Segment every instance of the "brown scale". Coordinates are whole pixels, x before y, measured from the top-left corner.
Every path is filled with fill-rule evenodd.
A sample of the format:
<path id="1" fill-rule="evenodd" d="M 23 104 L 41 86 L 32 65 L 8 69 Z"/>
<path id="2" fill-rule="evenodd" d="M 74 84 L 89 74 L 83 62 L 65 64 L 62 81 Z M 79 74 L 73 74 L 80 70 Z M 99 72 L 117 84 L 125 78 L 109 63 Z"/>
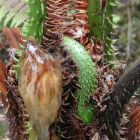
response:
<path id="1" fill-rule="evenodd" d="M 126 137 L 127 135 L 127 140 L 139 140 L 140 138 L 140 105 L 136 104 L 132 104 L 134 105 L 131 107 L 131 112 L 129 112 L 128 117 L 129 118 L 127 128 L 127 134 Z"/>
<path id="2" fill-rule="evenodd" d="M 26 131 L 26 124 L 28 121 L 28 115 L 25 108 L 24 104 L 19 92 L 18 88 L 18 84 L 15 77 L 15 73 L 13 71 L 14 62 L 13 58 L 9 57 L 11 58 L 8 61 L 8 66 L 6 67 L 4 63 L 1 60 L 0 63 L 0 73 L 3 77 L 4 75 L 3 79 L 0 79 L 0 90 L 2 94 L 1 97 L 6 113 L 7 118 L 9 122 L 10 128 L 9 127 L 10 136 L 11 140 L 26 140 L 28 139 L 28 135 Z M 8 28 L 4 28 L 2 34 L 3 42 L 0 43 L 2 44 L 1 46 L 6 49 L 9 48 L 17 48 L 19 44 L 18 43 L 20 42 L 18 42 L 21 37 L 21 36 L 18 29 L 12 29 L 14 30 Z M 13 33 L 14 31 L 15 33 L 15 34 Z M 16 37 L 17 36 L 18 36 L 18 38 Z M 16 34 L 16 36 L 15 35 Z"/>
<path id="3" fill-rule="evenodd" d="M 49 1 L 44 0 L 45 5 L 47 5 L 45 8 L 45 10 L 48 15 L 47 14 L 47 19 L 44 24 L 44 35 L 42 40 L 46 40 L 49 45 L 51 44 L 51 45 L 55 43 L 55 41 L 54 41 L 58 36 L 63 34 L 68 36 L 76 40 L 81 43 L 92 56 L 92 57 L 95 62 L 99 62 L 102 61 L 103 57 L 103 45 L 100 40 L 97 41 L 95 46 L 93 36 L 91 35 L 88 23 L 88 17 L 87 13 L 88 5 L 88 0 L 55 0 L 57 1 L 51 0 L 47 0 Z"/>
<path id="4" fill-rule="evenodd" d="M 16 82 L 14 77 L 13 76 L 8 74 L 6 82 L 7 95 L 5 96 L 3 93 L 1 96 L 2 102 L 3 102 L 6 113 L 6 116 L 9 122 L 9 128 L 10 136 L 11 140 L 24 140 L 28 139 L 28 134 L 26 132 L 26 124 L 28 121 L 28 115 L 25 109 L 25 107 L 22 99 L 18 90 L 17 80 Z"/>
<path id="5" fill-rule="evenodd" d="M 4 107 L 6 108 L 7 106 L 7 101 L 6 100 L 7 96 L 7 92 L 6 81 L 5 83 L 6 79 L 6 68 L 4 63 L 0 60 L 0 93 L 2 93 L 0 96 L 2 102 Z"/>
<path id="6" fill-rule="evenodd" d="M 112 90 L 110 94 L 110 98 L 108 101 L 106 105 L 107 105 L 105 113 L 103 119 L 105 122 L 107 126 L 107 130 L 109 138 L 110 139 L 116 140 L 120 140 L 121 136 L 120 131 L 119 133 L 120 128 L 122 115 L 124 111 L 125 107 L 129 102 L 129 101 L 132 97 L 140 85 L 140 64 L 138 61 L 137 63 L 127 70 L 120 78 L 116 83 L 114 87 L 113 92 Z M 132 130 L 135 126 L 133 128 L 133 125 L 137 124 L 137 122 L 135 122 L 135 118 L 133 118 L 133 116 L 136 112 L 132 115 Z M 135 132 L 140 131 L 137 129 L 133 129 L 135 130 L 131 133 L 135 134 Z M 110 119 L 105 119 L 106 117 Z M 138 128 L 137 125 L 136 126 L 136 128 Z M 131 119 L 130 122 L 131 124 Z"/>
<path id="7" fill-rule="evenodd" d="M 26 127 L 28 120 L 28 115 L 24 105 L 23 99 L 22 99 L 18 89 L 18 84 L 13 73 L 12 72 L 12 67 L 10 66 L 11 68 L 7 71 L 9 71 L 8 74 L 6 82 L 7 83 L 8 95 L 7 93 L 8 107 L 5 109 L 7 109 L 6 114 L 7 117 L 9 122 L 10 128 L 9 127 L 10 132 L 10 136 L 11 140 L 27 140 L 28 138 L 28 133 L 26 132 L 27 128 Z"/>

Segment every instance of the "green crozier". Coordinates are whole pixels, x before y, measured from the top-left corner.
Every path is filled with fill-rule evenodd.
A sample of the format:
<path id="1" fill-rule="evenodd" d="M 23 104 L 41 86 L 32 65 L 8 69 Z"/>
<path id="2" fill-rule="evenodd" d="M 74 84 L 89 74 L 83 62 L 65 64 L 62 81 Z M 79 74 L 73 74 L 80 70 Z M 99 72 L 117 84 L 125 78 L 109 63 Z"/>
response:
<path id="1" fill-rule="evenodd" d="M 72 56 L 75 60 L 79 68 L 79 78 L 81 89 L 78 90 L 77 93 L 78 108 L 77 109 L 77 115 L 82 119 L 83 123 L 87 124 L 91 124 L 93 122 L 95 114 L 94 116 L 94 112 L 95 113 L 93 108 L 89 102 L 89 99 L 91 95 L 92 95 L 95 90 L 97 86 L 97 76 L 95 64 L 93 62 L 91 58 L 87 52 L 82 45 L 73 39 L 70 38 L 66 36 L 64 36 L 62 40 L 62 45 L 66 46 L 66 47 L 71 54 Z"/>

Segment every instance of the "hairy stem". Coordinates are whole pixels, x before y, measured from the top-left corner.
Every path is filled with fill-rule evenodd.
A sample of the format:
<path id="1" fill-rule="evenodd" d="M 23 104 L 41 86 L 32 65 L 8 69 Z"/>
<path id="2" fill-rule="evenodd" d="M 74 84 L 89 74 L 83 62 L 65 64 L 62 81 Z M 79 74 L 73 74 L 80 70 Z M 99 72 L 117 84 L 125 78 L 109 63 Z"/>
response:
<path id="1" fill-rule="evenodd" d="M 132 96 L 140 85 L 140 63 L 137 63 L 137 64 L 127 71 L 120 79 L 116 84 L 113 91 L 112 92 L 110 96 L 110 100 L 107 106 L 105 121 L 107 125 L 108 129 L 109 137 L 110 140 L 118 140 L 120 139 L 119 128 L 120 123 L 120 119 L 122 116 L 123 111 L 126 104 L 128 104 L 128 103 Z"/>

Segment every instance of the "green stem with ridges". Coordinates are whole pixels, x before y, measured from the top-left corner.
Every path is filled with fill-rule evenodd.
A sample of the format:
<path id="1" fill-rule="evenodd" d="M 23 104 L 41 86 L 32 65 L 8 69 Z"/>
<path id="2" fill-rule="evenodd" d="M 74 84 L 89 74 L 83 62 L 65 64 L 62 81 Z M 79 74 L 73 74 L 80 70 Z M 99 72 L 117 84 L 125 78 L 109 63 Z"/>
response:
<path id="1" fill-rule="evenodd" d="M 95 64 L 93 62 L 91 58 L 88 54 L 87 52 L 82 45 L 73 39 L 72 39 L 68 37 L 64 36 L 62 41 L 64 46 L 66 46 L 66 47 L 71 54 L 72 56 L 75 60 L 76 61 L 79 68 L 79 78 L 81 89 L 78 90 L 77 93 L 78 108 L 77 109 L 77 115 L 82 119 L 83 123 L 87 124 L 91 124 L 92 123 L 94 119 L 95 113 L 93 108 L 89 102 L 89 99 L 92 94 L 93 96 L 93 93 L 95 90 L 97 86 L 97 76 Z"/>
<path id="2" fill-rule="evenodd" d="M 100 1 L 98 0 L 89 0 L 88 13 L 88 20 L 90 28 L 90 30 L 96 39 L 100 39 L 102 38 L 102 34 L 103 30 L 101 29 L 103 16 L 102 14 L 95 15 L 93 15 L 99 11 L 100 3 Z"/>
<path id="3" fill-rule="evenodd" d="M 107 62 L 112 61 L 115 57 L 115 51 L 112 46 L 113 46 L 113 42 L 111 37 L 111 33 L 113 29 L 113 23 L 112 17 L 113 7 L 115 4 L 115 0 L 107 0 L 107 3 L 105 9 L 102 11 L 100 11 L 100 0 L 89 0 L 88 14 L 88 18 L 90 29 L 96 40 L 100 40 L 102 41 L 104 45 L 105 59 Z M 99 14 L 98 12 L 99 10 Z"/>
<path id="4" fill-rule="evenodd" d="M 23 28 L 23 32 L 24 36 L 28 37 L 33 36 L 35 38 L 36 42 L 40 42 L 41 36 L 42 38 L 43 30 L 42 23 L 43 15 L 42 4 L 40 0 L 28 0 L 28 5 L 29 9 L 28 16 L 28 20 L 25 24 Z"/>
<path id="5" fill-rule="evenodd" d="M 104 49 L 105 55 L 105 60 L 108 61 L 113 60 L 115 57 L 115 50 L 113 48 L 113 40 L 111 36 L 111 32 L 113 31 L 113 19 L 112 15 L 113 11 L 113 4 L 112 6 L 113 2 L 115 5 L 115 0 L 109 0 L 107 4 L 105 13 L 104 14 L 104 18 L 105 16 L 104 21 L 104 30 L 103 28 L 104 32 L 104 39 L 103 37 L 104 41 L 104 47 L 105 45 Z"/>

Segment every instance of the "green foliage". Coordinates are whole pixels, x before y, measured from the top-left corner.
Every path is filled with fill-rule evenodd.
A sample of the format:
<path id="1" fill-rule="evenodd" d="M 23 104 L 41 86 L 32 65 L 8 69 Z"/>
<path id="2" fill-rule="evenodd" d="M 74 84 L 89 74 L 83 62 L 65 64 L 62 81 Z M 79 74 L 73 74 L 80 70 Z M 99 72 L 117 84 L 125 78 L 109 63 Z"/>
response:
<path id="1" fill-rule="evenodd" d="M 0 140 L 3 139 L 4 135 L 7 130 L 7 124 L 3 123 L 5 122 L 0 121 Z"/>
<path id="2" fill-rule="evenodd" d="M 103 18 L 103 14 L 100 13 L 100 15 L 98 14 L 99 15 L 94 15 L 99 12 L 97 11 L 100 11 L 100 1 L 98 0 L 89 0 L 88 15 L 89 18 L 88 18 L 90 29 L 92 33 L 96 39 L 101 39 L 102 37 L 103 32 L 102 27 Z"/>
<path id="3" fill-rule="evenodd" d="M 95 115 L 94 112 L 93 108 L 90 104 L 89 101 L 90 95 L 92 95 L 95 90 L 97 86 L 97 76 L 95 64 L 93 62 L 91 58 L 86 51 L 82 45 L 76 41 L 70 38 L 65 36 L 64 38 L 63 36 L 63 45 L 66 46 L 69 51 L 76 61 L 79 68 L 79 78 L 81 89 L 77 91 L 78 108 L 77 113 L 78 115 L 82 120 L 85 124 L 91 124 L 93 121 Z"/>
<path id="4" fill-rule="evenodd" d="M 22 57 L 24 47 L 21 45 L 20 44 L 19 49 L 18 51 L 17 49 L 15 54 L 17 58 L 16 60 L 16 64 L 14 66 L 13 64 L 13 68 L 15 73 L 16 78 L 19 79 L 21 72 L 21 62 L 22 58 L 21 55 Z"/>
<path id="5" fill-rule="evenodd" d="M 29 10 L 28 15 L 28 20 L 25 24 L 23 28 L 23 32 L 24 36 L 28 37 L 33 36 L 37 42 L 39 42 L 42 36 L 43 30 L 42 25 L 43 19 L 43 15 L 41 1 L 39 0 L 28 0 L 28 6 Z"/>
<path id="6" fill-rule="evenodd" d="M 29 135 L 29 140 L 38 140 L 37 137 L 37 135 L 34 129 L 33 128 L 33 124 L 30 122 L 27 123 L 27 129 L 28 127 L 27 132 Z"/>
<path id="7" fill-rule="evenodd" d="M 27 17 L 25 11 L 26 11 L 26 7 L 24 2 L 22 1 L 20 1 L 16 2 L 12 0 L 3 1 L 5 0 L 0 0 L 0 30 L 4 27 L 18 27 L 22 26 Z M 13 7 L 14 5 L 14 9 Z"/>
<path id="8" fill-rule="evenodd" d="M 0 125 L 0 138 L 2 139 L 4 132 L 4 127 L 1 123 Z"/>
<path id="9" fill-rule="evenodd" d="M 89 0 L 89 6 L 88 10 L 89 22 L 90 29 L 96 40 L 100 40 L 102 41 L 104 45 L 105 59 L 107 61 L 112 61 L 115 56 L 115 52 L 113 48 L 113 43 L 111 35 L 113 27 L 113 21 L 112 17 L 113 7 L 116 6 L 115 0 L 108 0 L 105 7 L 102 2 L 99 0 Z"/>

